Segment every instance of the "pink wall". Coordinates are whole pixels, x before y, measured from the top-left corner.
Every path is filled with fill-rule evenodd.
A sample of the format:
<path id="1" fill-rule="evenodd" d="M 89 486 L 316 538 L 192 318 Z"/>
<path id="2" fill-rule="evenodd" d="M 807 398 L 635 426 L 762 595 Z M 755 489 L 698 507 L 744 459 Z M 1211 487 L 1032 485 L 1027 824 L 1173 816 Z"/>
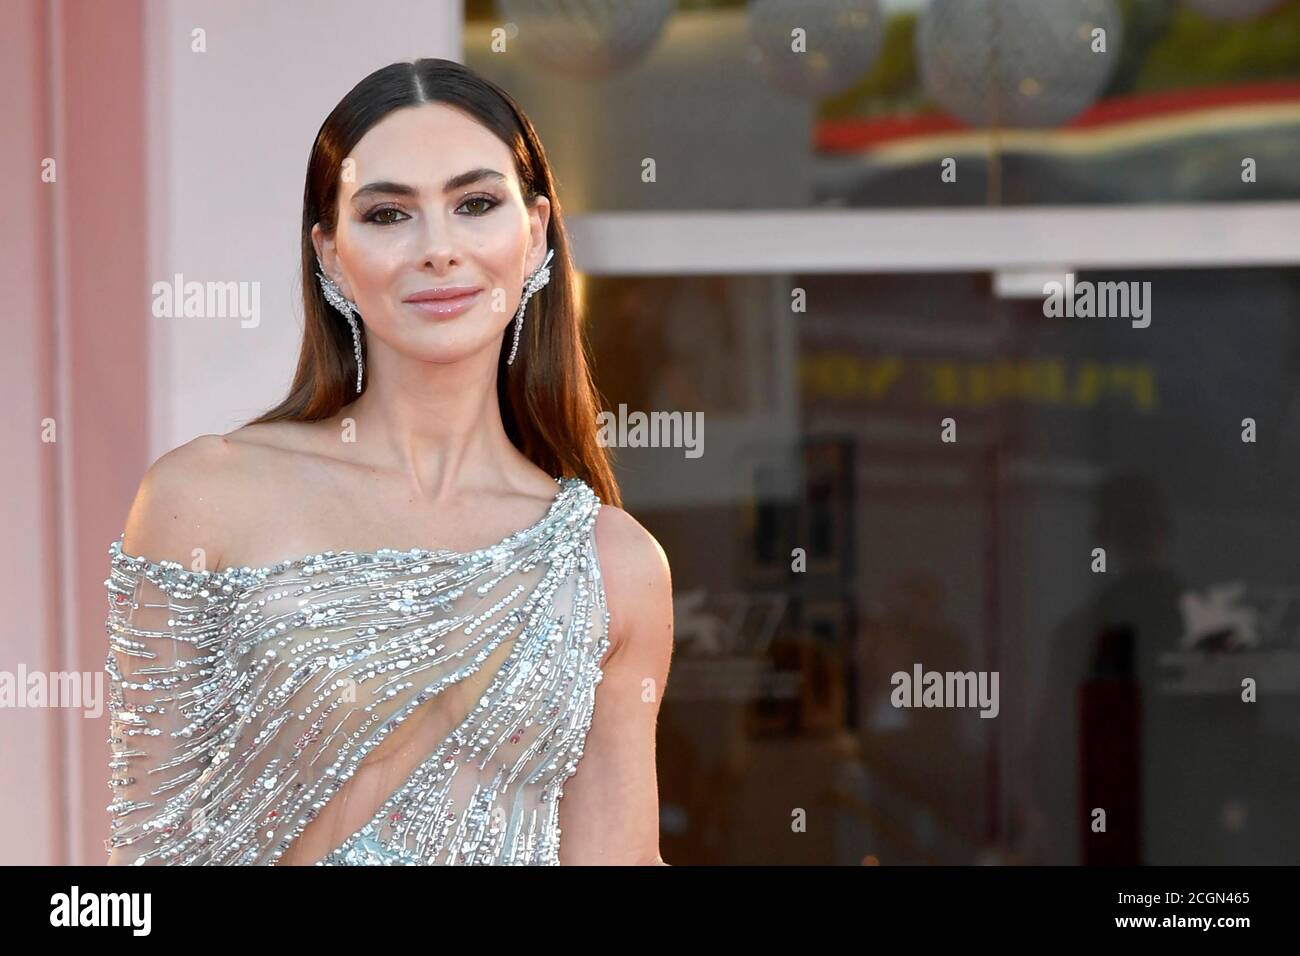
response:
<path id="1" fill-rule="evenodd" d="M 8 6 L 1 67 L 5 89 L 31 95 L 8 96 L 4 127 L 10 146 L 0 154 L 13 212 L 0 259 L 11 318 L 3 357 L 8 459 L 3 474 L 6 527 L 13 546 L 0 557 L 11 617 L 0 660 L 2 670 L 102 672 L 105 651 L 103 581 L 107 574 L 107 550 L 147 460 L 147 357 L 145 296 L 144 67 L 141 4 L 133 0 L 104 4 L 86 0 L 18 0 Z M 90 718 L 82 707 L 0 709 L 0 840 L 5 850 L 0 862 L 47 864 L 101 862 L 110 793 L 106 785 L 107 717 Z M 56 182 L 41 182 L 42 159 L 56 160 Z M 55 423 L 55 442 L 43 442 L 41 422 L 49 417 Z"/>
<path id="2" fill-rule="evenodd" d="M 52 323 L 27 318 L 50 315 L 49 265 L 51 190 L 39 181 L 39 163 L 48 142 L 42 5 L 32 0 L 12 5 L 0 38 L 0 82 L 7 91 L 31 89 L 31 97 L 3 96 L 3 123 L 7 148 L 0 150 L 0 175 L 8 186 L 5 225 L 0 235 L 0 281 L 6 291 L 11 319 L 4 324 L 6 344 L 0 351 L 0 394 L 7 412 L 0 420 L 5 449 L 16 450 L 3 473 L 3 513 L 11 547 L 0 550 L 0 575 L 7 618 L 0 648 L 0 669 L 13 674 L 21 661 L 31 668 L 49 669 L 58 655 L 52 644 L 60 591 L 49 583 L 55 580 L 56 513 L 52 482 L 60 447 L 39 444 L 41 420 L 55 412 Z M 54 775 L 35 771 L 57 761 L 62 750 L 59 719 L 49 711 L 14 709 L 0 712 L 0 838 L 7 849 L 0 862 L 44 862 L 64 857 L 65 841 L 54 825 L 62 795 Z"/>

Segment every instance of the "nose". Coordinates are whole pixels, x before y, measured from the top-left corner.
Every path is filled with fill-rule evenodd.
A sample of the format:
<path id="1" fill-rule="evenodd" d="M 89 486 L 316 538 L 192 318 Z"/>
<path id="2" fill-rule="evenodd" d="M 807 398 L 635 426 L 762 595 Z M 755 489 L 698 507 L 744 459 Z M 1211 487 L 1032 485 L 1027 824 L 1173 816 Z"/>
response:
<path id="1" fill-rule="evenodd" d="M 454 229 L 451 224 L 442 222 L 437 216 L 431 215 L 425 217 L 426 227 L 422 236 L 421 268 L 429 267 L 437 274 L 447 273 L 457 261 L 458 257 L 455 251 Z"/>

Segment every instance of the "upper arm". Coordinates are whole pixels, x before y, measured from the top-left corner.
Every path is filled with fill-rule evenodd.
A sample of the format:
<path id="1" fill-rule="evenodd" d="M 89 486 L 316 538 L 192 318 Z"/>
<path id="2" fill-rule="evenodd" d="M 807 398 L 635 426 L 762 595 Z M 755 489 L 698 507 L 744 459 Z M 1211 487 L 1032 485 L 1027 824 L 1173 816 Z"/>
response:
<path id="1" fill-rule="evenodd" d="M 169 812 L 168 797 L 179 792 L 177 783 L 199 775 L 205 755 L 188 737 L 176 735 L 191 719 L 202 697 L 185 706 L 176 697 L 174 682 L 185 682 L 204 672 L 206 652 L 193 639 L 212 622 L 203 612 L 205 599 L 178 593 L 139 570 L 124 570 L 115 564 L 110 573 L 107 627 L 111 654 L 106 664 L 110 702 L 110 786 L 114 793 L 108 865 L 129 865 L 149 860 L 150 834 L 145 830 Z M 209 570 L 219 557 L 213 538 L 217 499 L 208 489 L 217 487 L 227 448 L 218 436 L 203 436 L 163 456 L 149 469 L 140 484 L 125 524 L 122 551 L 149 563 L 174 562 L 191 571 Z"/>
<path id="2" fill-rule="evenodd" d="M 212 570 L 219 567 L 222 545 L 219 539 L 222 513 L 220 476 L 233 453 L 231 443 L 219 435 L 202 435 L 163 455 L 149 468 L 139 486 L 126 520 L 122 548 L 127 554 L 147 557 L 154 561 L 175 561 L 190 570 Z"/>
<path id="3" fill-rule="evenodd" d="M 566 864 L 660 864 L 657 778 L 655 764 L 656 723 L 670 665 L 673 629 L 671 578 L 667 558 L 655 538 L 623 510 L 604 505 L 597 516 L 596 541 L 610 618 L 610 649 L 603 667 L 604 676 L 597 689 L 595 711 L 578 769 L 565 786 L 560 811 L 561 861 Z"/>

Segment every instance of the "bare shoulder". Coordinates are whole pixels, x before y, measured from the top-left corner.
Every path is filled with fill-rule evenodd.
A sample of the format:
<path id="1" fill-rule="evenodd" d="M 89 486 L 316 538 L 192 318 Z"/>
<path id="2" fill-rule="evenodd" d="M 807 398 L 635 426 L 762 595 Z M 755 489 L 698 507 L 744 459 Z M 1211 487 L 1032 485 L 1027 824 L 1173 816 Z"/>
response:
<path id="1" fill-rule="evenodd" d="M 320 423 L 287 421 L 246 424 L 220 436 L 239 446 L 249 449 L 263 448 L 272 451 L 295 452 L 311 451 L 313 437 L 320 429 Z"/>
<path id="2" fill-rule="evenodd" d="M 223 435 L 208 434 L 199 436 L 161 456 L 149 468 L 140 483 L 128 514 L 123 534 L 123 550 L 129 554 L 143 556 L 153 561 L 174 561 L 192 569 L 217 568 L 224 545 L 222 538 L 223 523 L 229 510 L 228 502 L 238 489 L 232 489 L 230 479 L 238 470 L 239 449 Z"/>
<path id="3" fill-rule="evenodd" d="M 670 567 L 666 554 L 656 538 L 625 510 L 611 505 L 602 505 L 597 515 L 595 532 L 602 572 L 608 589 L 611 577 L 617 579 L 617 583 L 671 589 Z"/>
<path id="4" fill-rule="evenodd" d="M 625 644 L 636 643 L 641 651 L 655 655 L 670 651 L 672 639 L 672 590 L 670 565 L 666 554 L 656 538 L 625 510 L 611 505 L 602 505 L 596 519 L 595 538 L 611 621 L 611 656 Z"/>

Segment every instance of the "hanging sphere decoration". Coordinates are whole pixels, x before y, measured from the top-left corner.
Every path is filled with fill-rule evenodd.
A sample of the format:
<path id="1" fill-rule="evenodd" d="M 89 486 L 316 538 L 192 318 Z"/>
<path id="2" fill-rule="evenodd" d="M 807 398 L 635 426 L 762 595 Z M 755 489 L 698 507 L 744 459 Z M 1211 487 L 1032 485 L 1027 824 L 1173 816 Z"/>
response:
<path id="1" fill-rule="evenodd" d="M 884 18 L 878 0 L 752 0 L 749 6 L 749 30 L 752 43 L 751 58 L 771 86 L 783 92 L 804 98 L 819 99 L 839 93 L 855 84 L 874 64 L 884 41 Z M 804 31 L 799 39 L 792 33 L 797 29 Z"/>
<path id="2" fill-rule="evenodd" d="M 1122 37 L 1122 20 L 1113 0 L 932 0 L 921 16 L 915 40 L 922 79 L 927 93 L 952 115 L 971 126 L 1026 128 L 1054 126 L 1073 118 L 1097 98 L 1116 66 Z M 1095 30 L 1104 30 L 1105 52 L 1094 52 Z"/>
<path id="3" fill-rule="evenodd" d="M 1208 19 L 1219 21 L 1239 21 L 1252 19 L 1281 5 L 1282 0 L 1186 0 L 1187 5 Z"/>
<path id="4" fill-rule="evenodd" d="M 676 0 L 496 0 L 497 13 L 506 23 L 508 37 L 535 60 L 555 72 L 579 78 L 592 78 L 610 74 L 633 65 L 655 45 L 676 8 Z"/>

